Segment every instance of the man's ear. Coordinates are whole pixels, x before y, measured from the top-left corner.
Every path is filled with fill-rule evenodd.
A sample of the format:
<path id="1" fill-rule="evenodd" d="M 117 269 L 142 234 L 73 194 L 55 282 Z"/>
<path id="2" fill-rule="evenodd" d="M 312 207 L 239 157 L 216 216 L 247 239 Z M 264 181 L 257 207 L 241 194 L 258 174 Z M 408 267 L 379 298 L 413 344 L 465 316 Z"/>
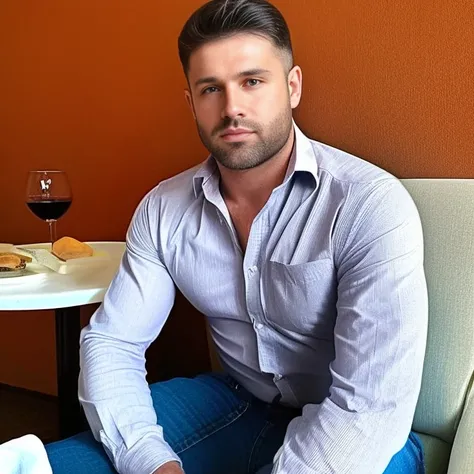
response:
<path id="1" fill-rule="evenodd" d="M 292 109 L 294 109 L 299 105 L 301 97 L 302 91 L 302 71 L 299 66 L 295 66 L 290 70 L 288 77 L 288 85 L 290 97 L 290 101 Z"/>
<path id="2" fill-rule="evenodd" d="M 191 92 L 187 89 L 184 91 L 186 100 L 190 108 L 193 115 L 193 117 L 196 121 L 196 116 L 194 108 Z"/>

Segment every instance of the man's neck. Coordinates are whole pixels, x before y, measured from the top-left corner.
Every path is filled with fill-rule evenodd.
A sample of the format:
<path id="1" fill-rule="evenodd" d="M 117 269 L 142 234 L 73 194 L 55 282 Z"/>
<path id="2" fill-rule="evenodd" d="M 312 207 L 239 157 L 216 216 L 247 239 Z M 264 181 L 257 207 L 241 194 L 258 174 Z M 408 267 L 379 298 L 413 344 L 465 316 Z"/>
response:
<path id="1" fill-rule="evenodd" d="M 295 133 L 293 128 L 288 141 L 279 153 L 273 157 L 257 167 L 246 170 L 232 170 L 224 167 L 218 164 L 221 178 L 220 188 L 225 201 L 239 207 L 242 206 L 255 210 L 257 214 L 268 200 L 273 190 L 282 183 L 286 174 L 295 141 Z"/>

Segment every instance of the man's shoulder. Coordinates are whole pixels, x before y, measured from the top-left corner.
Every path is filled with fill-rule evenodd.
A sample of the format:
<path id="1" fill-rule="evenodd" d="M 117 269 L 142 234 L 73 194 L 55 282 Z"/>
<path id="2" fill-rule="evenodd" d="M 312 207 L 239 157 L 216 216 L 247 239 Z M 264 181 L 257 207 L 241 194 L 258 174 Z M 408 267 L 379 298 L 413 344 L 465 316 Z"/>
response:
<path id="1" fill-rule="evenodd" d="M 416 208 L 410 195 L 400 180 L 389 172 L 370 162 L 344 151 L 314 140 L 310 140 L 318 163 L 318 172 L 321 180 L 326 181 L 327 188 L 331 191 L 327 194 L 333 199 L 338 197 L 345 212 L 352 214 L 352 219 L 348 219 L 349 222 L 363 218 L 372 214 L 376 207 L 379 212 L 392 216 L 394 220 L 399 217 L 417 215 Z"/>
<path id="2" fill-rule="evenodd" d="M 185 205 L 195 198 L 194 192 L 193 181 L 194 176 L 203 164 L 201 163 L 193 167 L 185 170 L 169 178 L 160 181 L 155 187 L 151 189 L 147 195 L 147 198 L 153 201 L 171 201 L 175 204 L 181 203 Z"/>
<path id="3" fill-rule="evenodd" d="M 317 159 L 319 171 L 321 175 L 327 174 L 329 178 L 334 180 L 341 184 L 346 185 L 360 187 L 372 186 L 382 181 L 397 182 L 397 178 L 389 172 L 374 164 L 350 153 L 326 144 L 314 140 L 310 140 L 314 152 Z"/>

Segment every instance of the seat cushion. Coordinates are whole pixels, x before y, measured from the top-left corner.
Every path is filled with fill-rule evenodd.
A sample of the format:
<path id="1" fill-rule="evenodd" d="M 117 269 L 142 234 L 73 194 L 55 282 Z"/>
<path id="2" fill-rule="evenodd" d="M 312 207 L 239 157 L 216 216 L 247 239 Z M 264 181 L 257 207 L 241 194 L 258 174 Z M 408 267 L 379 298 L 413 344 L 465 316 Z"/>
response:
<path id="1" fill-rule="evenodd" d="M 474 214 L 473 210 L 474 196 L 474 179 L 409 179 L 402 181 L 414 200 L 419 211 L 423 227 L 425 243 L 425 267 L 429 298 L 429 322 L 427 347 L 421 391 L 413 425 L 415 431 L 429 434 L 452 445 L 474 367 L 474 264 Z"/>
<path id="2" fill-rule="evenodd" d="M 426 469 L 426 474 L 446 474 L 448 469 L 449 459 L 451 450 L 451 446 L 447 443 L 433 436 L 417 433 L 422 441 L 424 450 Z"/>

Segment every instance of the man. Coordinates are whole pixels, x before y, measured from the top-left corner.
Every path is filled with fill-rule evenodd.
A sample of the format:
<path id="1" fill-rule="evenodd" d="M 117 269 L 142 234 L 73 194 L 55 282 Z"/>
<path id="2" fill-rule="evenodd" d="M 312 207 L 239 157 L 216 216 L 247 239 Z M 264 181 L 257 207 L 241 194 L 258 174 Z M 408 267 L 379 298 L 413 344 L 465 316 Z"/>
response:
<path id="1" fill-rule="evenodd" d="M 81 335 L 80 398 L 93 433 L 120 474 L 347 473 L 355 474 L 420 473 L 424 471 L 420 440 L 410 431 L 420 386 L 427 328 L 427 298 L 423 267 L 423 246 L 420 222 L 413 202 L 397 179 L 367 162 L 305 137 L 292 120 L 292 111 L 300 102 L 303 72 L 293 62 L 289 31 L 281 14 L 265 0 L 213 0 L 191 15 L 179 38 L 179 52 L 189 87 L 185 93 L 201 138 L 211 155 L 205 163 L 159 184 L 141 201 L 128 231 L 126 255 L 102 305 Z M 144 352 L 159 334 L 173 304 L 176 286 L 207 319 L 225 373 L 169 381 L 146 386 Z M 114 472 L 89 433 L 48 447 L 54 472 Z"/>

